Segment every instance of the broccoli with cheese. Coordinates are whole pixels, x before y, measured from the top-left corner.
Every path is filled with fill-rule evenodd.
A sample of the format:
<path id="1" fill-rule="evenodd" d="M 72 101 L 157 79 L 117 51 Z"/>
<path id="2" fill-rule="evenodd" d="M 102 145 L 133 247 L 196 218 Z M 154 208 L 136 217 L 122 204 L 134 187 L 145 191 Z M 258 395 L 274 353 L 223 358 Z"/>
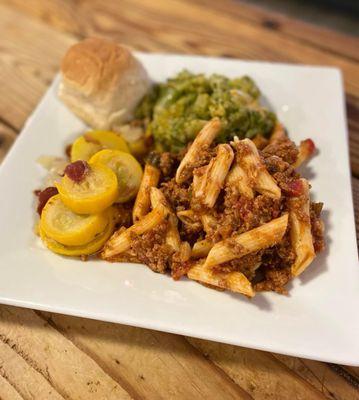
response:
<path id="1" fill-rule="evenodd" d="M 193 140 L 195 136 L 206 122 L 214 117 L 220 117 L 222 128 L 217 140 L 221 142 L 227 142 L 235 136 L 252 138 L 257 135 L 268 136 L 272 130 L 276 119 L 274 114 L 259 105 L 260 92 L 252 79 L 246 76 L 239 78 L 231 79 L 215 74 L 208 77 L 202 74 L 193 74 L 187 71 L 183 71 L 175 77 L 164 83 L 156 84 L 141 102 L 136 111 L 136 117 L 149 120 L 148 131 L 153 136 L 157 149 L 178 152 L 189 142 Z"/>

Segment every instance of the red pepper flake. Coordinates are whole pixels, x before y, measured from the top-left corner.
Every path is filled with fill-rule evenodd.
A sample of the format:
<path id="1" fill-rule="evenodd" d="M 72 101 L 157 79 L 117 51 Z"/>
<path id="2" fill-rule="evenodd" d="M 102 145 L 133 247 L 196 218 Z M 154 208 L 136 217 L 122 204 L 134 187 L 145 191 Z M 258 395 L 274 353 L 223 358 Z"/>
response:
<path id="1" fill-rule="evenodd" d="M 298 197 L 303 194 L 304 189 L 302 181 L 299 179 L 293 181 L 288 183 L 284 189 L 284 190 L 288 196 L 293 197 Z"/>
<path id="2" fill-rule="evenodd" d="M 80 183 L 84 178 L 87 173 L 90 169 L 89 165 L 86 161 L 78 160 L 66 166 L 64 173 L 72 180 L 77 183 Z"/>
<path id="3" fill-rule="evenodd" d="M 56 187 L 47 187 L 47 188 L 41 191 L 37 190 L 35 194 L 38 196 L 38 204 L 37 211 L 40 216 L 41 214 L 43 209 L 46 204 L 50 198 L 58 194 L 58 191 Z"/>

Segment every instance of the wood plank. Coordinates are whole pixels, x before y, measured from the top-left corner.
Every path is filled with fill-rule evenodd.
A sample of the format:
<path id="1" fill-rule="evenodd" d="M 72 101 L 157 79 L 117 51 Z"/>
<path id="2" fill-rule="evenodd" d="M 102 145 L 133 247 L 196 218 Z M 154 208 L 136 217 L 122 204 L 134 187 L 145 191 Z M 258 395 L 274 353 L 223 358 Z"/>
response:
<path id="1" fill-rule="evenodd" d="M 234 18 L 244 19 L 257 24 L 269 30 L 272 30 L 300 41 L 304 44 L 319 48 L 358 61 L 359 57 L 358 49 L 359 41 L 357 37 L 342 33 L 319 25 L 315 25 L 273 10 L 262 6 L 259 6 L 238 0 L 221 0 L 220 2 L 215 0 L 196 0 L 196 2 L 230 16 Z"/>
<path id="2" fill-rule="evenodd" d="M 336 371 L 331 368 L 329 364 L 305 359 L 301 359 L 277 354 L 272 355 L 279 360 L 291 370 L 311 384 L 324 394 L 325 394 L 327 398 L 334 400 L 339 399 L 344 399 L 359 400 L 359 392 L 355 384 L 350 382 L 350 380 L 346 380 Z M 357 379 L 352 375 L 353 382 Z M 337 366 L 338 369 L 343 367 Z"/>
<path id="3" fill-rule="evenodd" d="M 41 373 L 37 371 L 14 350 L 9 345 L 3 341 L 0 341 L 0 372 L 19 394 L 25 399 L 30 398 L 41 400 L 59 400 L 64 399 L 50 384 Z"/>
<path id="4" fill-rule="evenodd" d="M 49 385 L 65 399 L 104 400 L 114 399 L 118 400 L 131 398 L 127 392 L 114 380 L 109 376 L 89 357 L 53 328 L 33 311 L 2 305 L 0 309 L 0 336 L 2 341 L 11 348 L 28 364 L 45 378 Z M 18 376 L 15 385 L 20 385 L 19 380 L 22 376 Z M 29 375 L 24 384 L 32 382 Z M 15 375 L 11 378 L 15 380 Z"/>
<path id="5" fill-rule="evenodd" d="M 25 17 L 19 13 L 15 13 L 6 7 L 0 7 L 0 30 L 1 40 L 0 63 L 0 86 L 3 94 L 0 98 L 0 117 L 15 128 L 19 130 L 38 102 L 58 70 L 60 61 L 67 48 L 74 42 L 73 38 L 58 32 L 41 23 Z"/>
<path id="6" fill-rule="evenodd" d="M 23 398 L 16 390 L 8 381 L 8 380 L 1 375 L 1 370 L 0 372 L 0 399 L 3 400 L 23 400 Z"/>
<path id="7" fill-rule="evenodd" d="M 241 58 L 337 66 L 343 70 L 347 91 L 351 94 L 359 97 L 359 70 L 354 62 L 326 51 L 303 44 L 279 32 L 272 31 L 248 21 L 227 15 L 209 7 L 190 2 L 158 0 L 154 2 L 150 0 L 122 0 L 120 8 L 116 2 L 89 1 L 83 2 L 67 1 L 68 6 L 63 11 L 62 2 L 58 0 L 51 2 L 44 0 L 33 0 L 26 2 L 15 0 L 10 3 L 24 12 L 40 18 L 45 22 L 51 24 L 52 20 L 47 15 L 58 15 L 57 20 L 69 21 L 72 15 L 76 15 L 77 26 L 71 32 L 85 36 L 97 34 L 110 37 L 140 49 L 144 49 L 152 51 L 173 51 L 217 55 L 227 55 Z M 72 24 L 63 22 L 67 30 L 71 28 Z M 58 22 L 55 27 L 59 27 Z"/>
<path id="8" fill-rule="evenodd" d="M 41 313 L 68 338 L 79 348 L 97 362 L 113 379 L 121 381 L 126 389 L 131 393 L 136 393 L 136 397 L 143 398 L 170 399 L 250 399 L 250 396 L 191 346 L 181 336 L 121 325 L 113 324 L 50 313 Z"/>
<path id="9" fill-rule="evenodd" d="M 202 352 L 217 365 L 237 383 L 241 386 L 256 399 L 266 399 L 270 398 L 281 399 L 325 399 L 324 395 L 307 382 L 275 360 L 269 353 L 233 346 L 191 338 L 187 338 L 188 341 Z"/>
<path id="10" fill-rule="evenodd" d="M 0 164 L 6 154 L 9 150 L 13 143 L 16 138 L 16 131 L 15 131 L 11 128 L 0 122 Z"/>

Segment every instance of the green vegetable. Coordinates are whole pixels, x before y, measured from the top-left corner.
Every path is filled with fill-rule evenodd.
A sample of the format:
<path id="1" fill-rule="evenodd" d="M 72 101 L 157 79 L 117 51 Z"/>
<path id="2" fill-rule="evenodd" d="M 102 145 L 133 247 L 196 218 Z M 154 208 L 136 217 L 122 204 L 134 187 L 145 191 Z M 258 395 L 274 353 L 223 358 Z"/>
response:
<path id="1" fill-rule="evenodd" d="M 275 115 L 259 104 L 260 91 L 252 79 L 246 76 L 239 78 L 231 79 L 215 74 L 208 77 L 202 74 L 195 75 L 187 71 L 183 71 L 175 77 L 170 79 L 165 83 L 156 84 L 141 102 L 136 111 L 136 117 L 149 120 L 148 131 L 154 138 L 157 149 L 178 152 L 192 140 L 207 121 L 216 116 L 221 119 L 222 128 L 217 140 L 221 142 L 227 142 L 235 136 L 242 138 L 247 137 L 251 138 L 257 135 L 269 136 L 273 128 L 276 119 Z"/>

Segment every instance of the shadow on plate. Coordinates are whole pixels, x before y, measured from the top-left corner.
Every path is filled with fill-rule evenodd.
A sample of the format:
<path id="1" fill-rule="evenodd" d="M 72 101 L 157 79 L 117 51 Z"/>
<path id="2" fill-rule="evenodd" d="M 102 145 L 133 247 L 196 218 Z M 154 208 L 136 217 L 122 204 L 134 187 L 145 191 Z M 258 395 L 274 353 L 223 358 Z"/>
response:
<path id="1" fill-rule="evenodd" d="M 264 296 L 264 293 L 258 293 L 252 298 L 248 298 L 241 294 L 237 293 L 228 292 L 227 294 L 233 298 L 234 298 L 239 301 L 242 301 L 253 306 L 258 308 L 258 309 L 266 311 L 270 311 L 272 309 L 272 305 L 268 299 Z"/>

